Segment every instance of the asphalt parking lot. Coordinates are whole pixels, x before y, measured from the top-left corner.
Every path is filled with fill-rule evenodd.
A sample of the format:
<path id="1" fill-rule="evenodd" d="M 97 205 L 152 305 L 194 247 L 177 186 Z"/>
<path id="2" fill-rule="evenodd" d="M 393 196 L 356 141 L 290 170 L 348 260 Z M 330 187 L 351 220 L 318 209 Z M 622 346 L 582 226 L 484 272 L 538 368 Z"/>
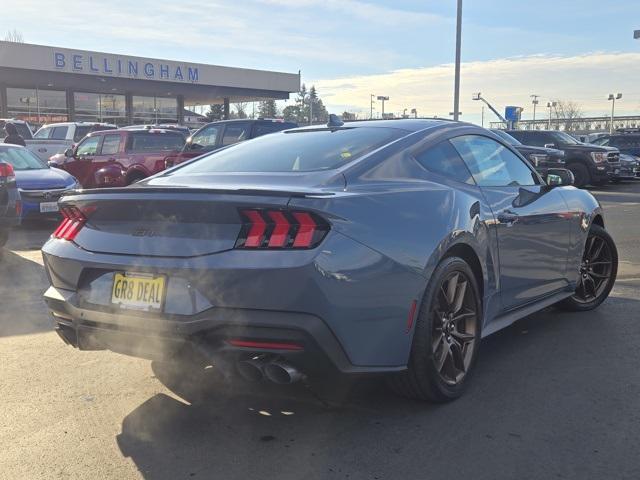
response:
<path id="1" fill-rule="evenodd" d="M 607 226 L 617 242 L 620 256 L 619 279 L 611 296 L 598 310 L 584 314 L 561 313 L 550 309 L 527 318 L 484 341 L 476 371 L 466 395 L 452 404 L 436 406 L 404 400 L 389 392 L 381 381 L 374 379 L 312 391 L 301 386 L 279 387 L 229 386 L 213 376 L 206 399 L 198 399 L 166 379 L 150 362 L 106 352 L 80 352 L 64 345 L 53 331 L 40 296 L 48 285 L 38 250 L 55 224 L 26 225 L 14 233 L 0 264 L 0 444 L 0 477 L 14 479 L 66 478 L 171 479 L 193 478 L 354 479 L 539 479 L 640 478 L 640 347 L 640 182 L 593 189 L 605 209 Z"/>

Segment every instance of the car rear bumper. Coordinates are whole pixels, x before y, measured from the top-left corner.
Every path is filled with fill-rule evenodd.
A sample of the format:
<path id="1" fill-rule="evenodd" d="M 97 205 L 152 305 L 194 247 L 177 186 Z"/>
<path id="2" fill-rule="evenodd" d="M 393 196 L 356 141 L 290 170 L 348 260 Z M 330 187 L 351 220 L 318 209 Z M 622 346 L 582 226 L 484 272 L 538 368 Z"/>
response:
<path id="1" fill-rule="evenodd" d="M 295 312 L 220 308 L 214 308 L 188 318 L 155 319 L 141 312 L 127 313 L 126 320 L 121 313 L 102 312 L 77 306 L 77 296 L 73 291 L 50 287 L 43 296 L 54 320 L 56 331 L 64 342 L 81 350 L 107 350 L 146 359 L 165 361 L 186 357 L 215 361 L 219 359 L 221 364 L 232 364 L 239 360 L 259 354 L 268 354 L 284 358 L 300 370 L 312 375 L 321 375 L 332 371 L 347 374 L 367 374 L 403 371 L 406 366 L 358 366 L 351 363 L 340 343 L 324 321 L 313 315 Z M 252 342 L 264 345 L 274 345 L 267 348 L 235 346 L 231 344 L 235 341 Z M 295 350 L 288 346 L 297 346 Z"/>
<path id="2" fill-rule="evenodd" d="M 424 276 L 341 234 L 331 231 L 320 247 L 310 250 L 286 251 L 246 251 L 234 249 L 190 258 L 152 257 L 91 253 L 70 242 L 52 239 L 43 248 L 44 264 L 52 286 L 45 294 L 45 299 L 64 339 L 81 349 L 101 348 L 148 358 L 182 349 L 204 348 L 226 354 L 266 353 L 263 349 L 255 350 L 230 346 L 227 341 L 232 339 L 298 343 L 303 350 L 292 352 L 266 352 L 294 358 L 305 365 L 327 365 L 346 373 L 399 371 L 406 367 L 414 331 L 407 328 L 407 316 L 413 302 L 421 297 L 427 282 Z M 166 292 L 162 310 L 154 313 L 126 309 L 111 303 L 113 285 L 118 272 L 166 276 Z"/>

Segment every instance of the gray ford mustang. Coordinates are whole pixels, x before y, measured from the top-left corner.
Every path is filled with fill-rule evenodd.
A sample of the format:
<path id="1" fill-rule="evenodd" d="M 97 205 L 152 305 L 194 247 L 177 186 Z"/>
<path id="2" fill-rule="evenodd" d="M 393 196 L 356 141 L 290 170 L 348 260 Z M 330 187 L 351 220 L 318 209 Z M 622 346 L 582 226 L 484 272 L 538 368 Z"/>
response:
<path id="1" fill-rule="evenodd" d="M 396 390 L 409 397 L 436 401 L 447 401 L 461 395 L 473 366 L 481 338 L 550 305 L 574 311 L 592 310 L 607 298 L 615 280 L 618 260 L 615 244 L 605 230 L 601 206 L 589 192 L 562 185 L 562 175 L 543 179 L 513 148 L 487 130 L 472 125 L 441 120 L 370 121 L 344 124 L 332 116 L 329 124 L 285 131 L 241 143 L 185 163 L 127 188 L 79 191 L 60 200 L 64 220 L 42 249 L 51 286 L 44 295 L 62 340 L 82 350 L 104 349 L 175 364 L 198 371 L 212 365 L 249 379 L 286 383 L 336 374 L 385 373 Z"/>

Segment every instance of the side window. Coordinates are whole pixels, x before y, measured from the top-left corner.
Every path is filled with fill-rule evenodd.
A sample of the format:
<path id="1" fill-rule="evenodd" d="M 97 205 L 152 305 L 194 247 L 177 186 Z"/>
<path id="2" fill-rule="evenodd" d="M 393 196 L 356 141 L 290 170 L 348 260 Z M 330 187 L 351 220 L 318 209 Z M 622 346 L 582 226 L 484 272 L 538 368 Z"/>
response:
<path id="1" fill-rule="evenodd" d="M 610 138 L 608 137 L 602 137 L 597 139 L 596 138 L 593 142 L 589 142 L 596 145 L 607 146 L 610 144 Z"/>
<path id="2" fill-rule="evenodd" d="M 217 143 L 217 139 L 220 131 L 220 127 L 215 125 L 210 125 L 212 126 L 205 127 L 201 130 L 192 136 L 191 149 L 198 149 L 215 146 Z"/>
<path id="3" fill-rule="evenodd" d="M 53 128 L 51 127 L 43 127 L 38 130 L 34 136 L 34 138 L 39 139 L 48 139 L 50 136 L 52 132 Z"/>
<path id="4" fill-rule="evenodd" d="M 425 169 L 430 171 L 453 179 L 463 183 L 474 184 L 473 179 L 468 169 L 462 159 L 449 141 L 444 141 L 423 151 L 413 156 Z"/>
<path id="5" fill-rule="evenodd" d="M 66 139 L 68 128 L 67 126 L 64 126 L 60 127 L 54 127 L 51 134 L 50 138 L 53 139 L 58 140 L 62 140 Z"/>
<path id="6" fill-rule="evenodd" d="M 95 155 L 97 151 L 98 146 L 101 136 L 94 136 L 92 137 L 88 137 L 83 140 L 78 146 L 76 151 L 76 155 L 79 156 Z"/>
<path id="7" fill-rule="evenodd" d="M 104 139 L 102 144 L 101 153 L 103 155 L 114 155 L 118 153 L 120 149 L 120 144 L 121 138 L 119 134 L 115 135 L 104 135 Z"/>
<path id="8" fill-rule="evenodd" d="M 477 135 L 467 135 L 454 138 L 451 142 L 462 158 L 479 186 L 520 186 L 535 185 L 539 183 L 536 174 L 516 155 L 504 146 L 490 138 Z"/>
<path id="9" fill-rule="evenodd" d="M 226 125 L 222 142 L 222 146 L 230 145 L 242 141 L 247 140 L 249 137 L 250 124 L 246 123 L 231 123 Z"/>
<path id="10" fill-rule="evenodd" d="M 282 127 L 274 122 L 269 123 L 258 123 L 254 126 L 253 137 L 258 137 L 267 134 L 282 130 Z"/>
<path id="11" fill-rule="evenodd" d="M 78 142 L 87 135 L 90 131 L 92 127 L 91 126 L 77 125 L 74 134 L 74 142 Z"/>

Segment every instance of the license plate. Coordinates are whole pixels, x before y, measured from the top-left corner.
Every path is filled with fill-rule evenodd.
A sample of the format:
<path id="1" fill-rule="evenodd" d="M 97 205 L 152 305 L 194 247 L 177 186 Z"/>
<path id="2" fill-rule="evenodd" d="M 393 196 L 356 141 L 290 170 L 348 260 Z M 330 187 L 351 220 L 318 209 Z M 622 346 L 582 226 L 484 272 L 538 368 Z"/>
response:
<path id="1" fill-rule="evenodd" d="M 165 277 L 141 274 L 117 273 L 114 276 L 111 302 L 124 308 L 149 311 L 154 310 L 158 311 L 162 309 L 163 301 L 165 294 Z"/>
<path id="2" fill-rule="evenodd" d="M 59 210 L 58 203 L 56 202 L 42 202 L 44 203 L 40 203 L 40 211 L 41 213 L 45 213 L 58 212 Z"/>

